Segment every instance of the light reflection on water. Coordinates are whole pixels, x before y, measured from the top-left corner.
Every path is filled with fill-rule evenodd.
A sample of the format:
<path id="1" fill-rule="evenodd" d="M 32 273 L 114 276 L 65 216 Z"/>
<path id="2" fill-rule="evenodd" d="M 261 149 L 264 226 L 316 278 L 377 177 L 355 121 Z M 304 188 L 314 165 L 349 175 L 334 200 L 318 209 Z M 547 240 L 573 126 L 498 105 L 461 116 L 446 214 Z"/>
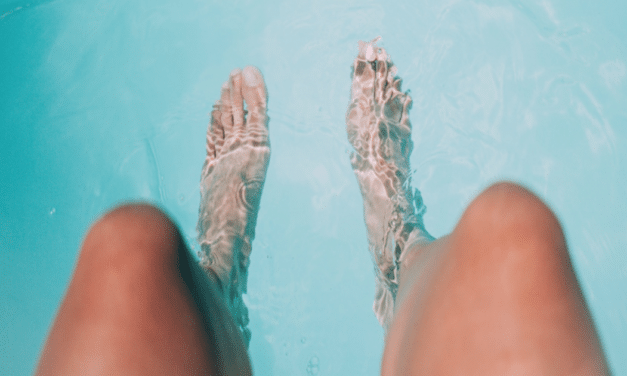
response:
<path id="1" fill-rule="evenodd" d="M 565 228 L 573 260 L 615 374 L 627 373 L 624 339 L 627 335 L 627 261 L 622 251 L 627 245 L 626 183 L 626 28 L 616 15 L 627 11 L 596 3 L 594 12 L 582 1 L 401 1 L 387 7 L 375 2 L 283 1 L 256 3 L 248 1 L 171 4 L 159 1 L 126 3 L 112 0 L 86 4 L 74 1 L 15 3 L 0 7 L 0 44 L 11 53 L 2 63 L 0 110 L 6 136 L 0 137 L 0 193 L 9 199 L 0 204 L 0 229 L 7 261 L 0 270 L 12 282 L 2 287 L 3 321 L 0 331 L 16 344 L 6 354 L 7 374 L 29 374 L 68 281 L 82 237 L 92 221 L 111 206 L 128 199 L 147 199 L 166 207 L 178 223 L 193 248 L 208 113 L 231 69 L 253 63 L 261 69 L 268 85 L 272 157 L 262 201 L 252 259 L 247 302 L 251 310 L 251 355 L 258 375 L 329 374 L 377 375 L 383 337 L 372 312 L 373 274 L 366 243 L 359 192 L 348 161 L 349 145 L 345 137 L 344 116 L 350 92 L 350 66 L 357 52 L 357 41 L 382 36 L 381 45 L 388 50 L 413 98 L 413 180 L 428 208 L 424 223 L 432 234 L 440 236 L 451 230 L 466 204 L 484 187 L 496 179 L 509 178 L 526 184 L 551 205 Z"/>

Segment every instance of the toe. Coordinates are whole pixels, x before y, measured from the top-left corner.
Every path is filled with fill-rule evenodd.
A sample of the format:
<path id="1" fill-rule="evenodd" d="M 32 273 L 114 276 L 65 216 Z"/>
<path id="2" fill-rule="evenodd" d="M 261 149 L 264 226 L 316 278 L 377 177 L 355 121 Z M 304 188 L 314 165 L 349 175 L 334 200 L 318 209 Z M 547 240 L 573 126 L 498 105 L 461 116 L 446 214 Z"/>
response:
<path id="1" fill-rule="evenodd" d="M 268 145 L 267 111 L 266 107 L 267 103 L 267 93 L 265 83 L 261 72 L 256 67 L 248 66 L 244 68 L 242 75 L 243 79 L 242 93 L 248 108 L 248 116 L 245 126 L 251 142 L 256 145 Z"/>
<path id="2" fill-rule="evenodd" d="M 402 79 L 397 77 L 394 77 L 393 80 L 393 86 L 396 90 L 401 91 L 402 91 L 401 86 L 402 88 Z M 396 72 L 393 73 L 396 74 Z M 395 68 L 394 70 L 396 70 Z"/>
<path id="3" fill-rule="evenodd" d="M 233 124 L 233 119 L 231 99 L 231 88 L 230 79 L 222 85 L 221 92 L 221 97 L 218 103 L 215 104 L 219 106 L 218 110 L 220 114 L 220 124 L 223 130 L 226 128 L 231 128 Z"/>
<path id="4" fill-rule="evenodd" d="M 358 100 L 363 97 L 369 99 L 374 97 L 374 86 L 373 88 L 375 73 L 373 67 L 372 60 L 367 59 L 373 55 L 373 43 L 376 43 L 376 38 L 374 41 L 368 42 L 359 41 L 359 53 L 357 57 L 354 61 L 353 72 L 352 97 L 353 100 Z"/>
<path id="5" fill-rule="evenodd" d="M 369 62 L 376 60 L 377 54 L 377 50 L 376 43 L 382 38 L 379 36 L 368 42 L 359 41 L 359 51 L 358 58 L 365 60 Z"/>
<path id="6" fill-rule="evenodd" d="M 244 80 L 244 85 L 242 89 L 244 98 L 249 106 L 261 106 L 265 108 L 267 99 L 265 83 L 262 75 L 258 68 L 252 66 L 248 66 L 243 69 L 242 75 Z"/>
<path id="7" fill-rule="evenodd" d="M 235 68 L 230 74 L 229 83 L 229 87 L 231 110 L 233 121 L 232 128 L 226 128 L 227 135 L 234 131 L 243 129 L 244 123 L 244 107 L 242 95 L 242 72 L 239 68 Z"/>
<path id="8" fill-rule="evenodd" d="M 222 119 L 222 114 L 221 110 L 222 106 L 221 100 L 217 100 L 213 106 L 210 123 L 208 127 L 207 132 L 206 138 L 207 142 L 206 148 L 207 154 L 207 158 L 211 160 L 217 158 L 217 148 L 216 144 L 218 136 L 217 132 L 221 137 L 223 126 L 221 125 Z M 223 86 L 222 90 L 224 90 L 225 83 Z"/>
<path id="9" fill-rule="evenodd" d="M 371 63 L 356 57 L 354 64 L 353 85 L 352 83 L 351 97 L 353 101 L 363 98 L 369 100 L 374 98 L 374 82 L 375 72 L 371 64 Z"/>
<path id="10" fill-rule="evenodd" d="M 409 110 L 411 109 L 412 105 L 412 99 L 409 94 L 405 94 L 402 96 L 403 106 L 402 115 L 400 120 L 400 124 L 405 130 L 407 132 L 411 134 L 411 124 L 409 118 Z"/>
<path id="11" fill-rule="evenodd" d="M 210 125 L 207 132 L 206 139 L 207 143 L 206 146 L 207 158 L 211 159 L 215 159 L 216 155 L 216 148 L 214 139 L 214 135 L 212 129 L 212 125 Z M 213 125 L 214 121 L 213 112 L 211 121 Z"/>
<path id="12" fill-rule="evenodd" d="M 375 80 L 375 98 L 379 103 L 383 103 L 387 99 L 386 97 L 388 86 L 388 62 L 386 58 L 386 54 L 384 49 L 379 48 L 379 55 L 375 63 L 376 67 Z"/>
<path id="13" fill-rule="evenodd" d="M 366 154 L 366 146 L 375 125 L 373 114 L 375 103 L 375 89 L 376 43 L 379 38 L 376 38 L 369 42 L 359 41 L 359 51 L 358 55 L 354 61 L 351 92 L 351 103 L 347 111 L 346 119 L 348 139 L 359 154 Z"/>
<path id="14" fill-rule="evenodd" d="M 229 128 L 232 127 L 233 118 L 230 108 L 230 92 L 229 83 L 225 82 L 222 86 L 221 91 L 221 98 L 214 104 L 211 119 L 211 125 L 208 132 L 208 149 L 209 147 L 209 139 L 213 146 L 213 156 L 218 157 L 224 144 L 225 136 L 225 128 Z"/>

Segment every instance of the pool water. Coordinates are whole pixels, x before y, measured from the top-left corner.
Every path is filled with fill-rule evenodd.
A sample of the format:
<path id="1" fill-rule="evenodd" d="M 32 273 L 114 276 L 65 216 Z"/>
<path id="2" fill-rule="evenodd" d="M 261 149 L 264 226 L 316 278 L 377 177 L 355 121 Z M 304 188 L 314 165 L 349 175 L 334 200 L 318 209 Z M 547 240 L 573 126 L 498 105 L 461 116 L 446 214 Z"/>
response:
<path id="1" fill-rule="evenodd" d="M 250 309 L 252 337 L 250 349 L 255 375 L 378 375 L 384 336 L 371 309 L 374 291 L 373 266 L 368 253 L 360 192 L 350 167 L 344 121 L 350 90 L 350 69 L 359 41 L 382 36 L 381 46 L 387 49 L 413 98 L 413 180 L 428 208 L 424 223 L 435 237 L 450 232 L 467 204 L 486 186 L 499 179 L 512 179 L 532 189 L 552 207 L 564 226 L 573 262 L 614 374 L 627 375 L 627 166 L 627 49 L 626 2 L 549 1 L 409 0 L 387 2 L 318 0 L 228 1 L 119 1 L 34 0 L 29 2 L 0 0 L 0 253 L 0 375 L 30 375 L 73 270 L 80 243 L 91 222 L 114 205 L 129 200 L 147 200 L 163 207 L 177 221 L 191 248 L 197 251 L 195 228 L 208 113 L 231 69 L 255 64 L 263 72 L 268 88 L 272 157 L 260 209 L 246 299 Z"/>

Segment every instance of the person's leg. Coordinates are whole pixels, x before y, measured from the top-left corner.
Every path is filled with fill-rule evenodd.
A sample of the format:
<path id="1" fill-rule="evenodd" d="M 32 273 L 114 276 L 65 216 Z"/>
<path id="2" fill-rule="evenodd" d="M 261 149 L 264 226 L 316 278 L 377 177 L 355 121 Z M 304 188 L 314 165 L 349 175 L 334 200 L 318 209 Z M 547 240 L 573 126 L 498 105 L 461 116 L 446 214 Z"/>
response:
<path id="1" fill-rule="evenodd" d="M 461 375 L 603 375 L 609 373 L 599 340 L 572 267 L 563 234 L 557 219 L 547 206 L 526 189 L 512 183 L 499 183 L 490 187 L 472 202 L 451 234 L 426 246 L 408 250 L 408 259 L 402 269 L 396 315 L 386 340 L 386 347 L 382 365 L 382 375 L 432 374 Z"/>
<path id="2" fill-rule="evenodd" d="M 518 186 L 506 183 L 493 186 L 473 202 L 452 234 L 435 241 L 425 230 L 421 220 L 423 206 L 418 192 L 412 193 L 410 183 L 411 126 L 408 117 L 411 98 L 400 90 L 400 81 L 386 52 L 377 47 L 375 41 L 360 44 L 360 52 L 354 63 L 352 98 L 347 114 L 348 137 L 355 149 L 351 161 L 362 192 L 370 250 L 377 267 L 377 287 L 374 310 L 386 331 L 386 346 L 382 366 L 382 375 L 451 374 L 455 375 L 516 374 L 604 374 L 607 368 L 594 328 L 573 271 L 559 224 L 550 210 L 528 191 Z"/>
<path id="3" fill-rule="evenodd" d="M 113 210 L 95 223 L 85 238 L 74 274 L 42 353 L 36 375 L 96 375 L 105 374 L 144 375 L 161 374 L 184 375 L 216 375 L 217 356 L 212 332 L 196 301 L 198 297 L 194 290 L 188 252 L 175 225 L 159 210 L 147 205 L 126 205 Z"/>

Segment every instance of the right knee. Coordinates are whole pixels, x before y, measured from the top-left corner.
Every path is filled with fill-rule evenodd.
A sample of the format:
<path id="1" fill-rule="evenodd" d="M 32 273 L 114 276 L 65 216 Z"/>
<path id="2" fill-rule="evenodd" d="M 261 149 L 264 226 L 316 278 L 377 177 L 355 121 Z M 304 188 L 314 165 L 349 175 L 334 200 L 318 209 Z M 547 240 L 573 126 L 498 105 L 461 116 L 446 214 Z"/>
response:
<path id="1" fill-rule="evenodd" d="M 517 184 L 506 182 L 500 182 L 490 186 L 479 195 L 469 206 L 464 215 L 463 219 L 474 222 L 484 223 L 496 230 L 506 228 L 512 226 L 519 226 L 526 222 L 536 223 L 540 219 L 555 222 L 551 225 L 557 225 L 557 221 L 549 208 L 535 195 L 527 189 Z"/>
<path id="2" fill-rule="evenodd" d="M 470 242 L 478 241 L 485 242 L 495 241 L 502 246 L 511 245 L 518 249 L 556 250 L 566 252 L 565 243 L 561 227 L 553 212 L 535 195 L 530 191 L 519 185 L 507 182 L 500 182 L 489 187 L 476 198 L 469 206 L 463 215 L 455 231 L 471 238 Z"/>

